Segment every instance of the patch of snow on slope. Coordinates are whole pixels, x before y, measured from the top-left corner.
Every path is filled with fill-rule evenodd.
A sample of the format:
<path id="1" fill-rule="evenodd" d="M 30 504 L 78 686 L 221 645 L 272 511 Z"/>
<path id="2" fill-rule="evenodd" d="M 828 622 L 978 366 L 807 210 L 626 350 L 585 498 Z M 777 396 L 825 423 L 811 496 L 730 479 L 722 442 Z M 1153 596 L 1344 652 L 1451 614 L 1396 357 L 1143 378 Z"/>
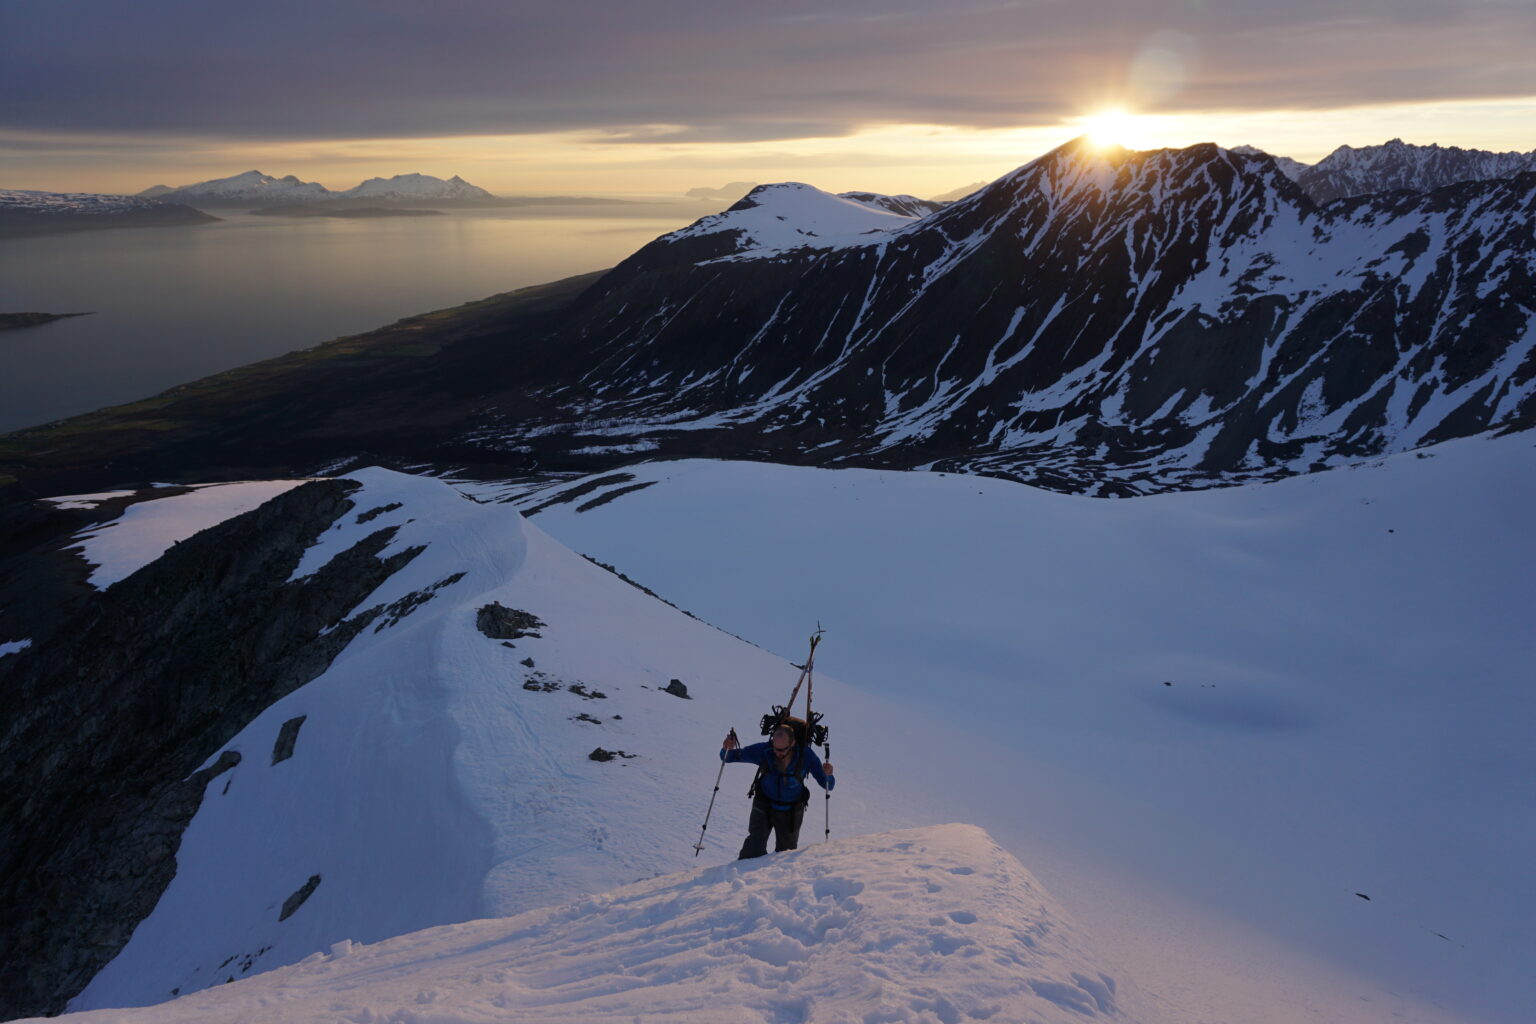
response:
<path id="1" fill-rule="evenodd" d="M 93 528 L 80 536 L 82 557 L 95 566 L 88 582 L 102 590 L 160 557 L 167 549 L 196 533 L 255 508 L 277 495 L 300 485 L 303 480 L 241 482 L 198 488 L 189 492 L 132 504 L 120 518 Z M 90 507 L 77 502 L 120 496 L 122 491 L 99 495 L 77 497 L 60 507 Z"/>
<path id="2" fill-rule="evenodd" d="M 9 641 L 0 643 L 0 658 L 23 651 L 30 647 L 32 642 L 29 638 L 16 641 Z"/>
<path id="3" fill-rule="evenodd" d="M 858 837 L 783 855 L 672 874 L 516 917 L 450 925 L 367 946 L 343 942 L 294 966 L 140 1011 L 107 1010 L 63 1017 L 78 1024 L 221 1024 L 332 1024 L 337 1021 L 429 1021 L 440 1024 L 668 1021 L 672 1024 L 814 1021 L 820 1024 L 951 1024 L 963 1020 L 1029 1021 L 1033 1024 L 1070 1024 L 1105 1019 L 1131 1024 L 1150 1020 L 1041 885 L 980 828 L 948 825 Z"/>
<path id="4" fill-rule="evenodd" d="M 116 498 L 132 496 L 138 492 L 130 490 L 122 490 L 83 495 L 73 495 L 52 497 L 43 499 L 61 509 L 88 509 L 95 508 L 105 502 Z"/>

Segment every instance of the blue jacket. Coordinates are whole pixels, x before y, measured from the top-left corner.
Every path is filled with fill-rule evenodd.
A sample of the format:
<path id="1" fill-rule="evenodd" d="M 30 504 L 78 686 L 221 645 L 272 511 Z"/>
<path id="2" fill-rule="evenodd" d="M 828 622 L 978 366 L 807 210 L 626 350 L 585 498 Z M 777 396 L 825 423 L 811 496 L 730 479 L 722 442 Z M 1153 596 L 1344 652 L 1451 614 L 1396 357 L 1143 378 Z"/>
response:
<path id="1" fill-rule="evenodd" d="M 721 749 L 720 759 L 727 763 L 746 762 L 761 766 L 763 770 L 758 785 L 758 798 L 766 800 L 778 809 L 787 808 L 808 797 L 808 792 L 801 779 L 801 775 L 810 774 L 829 793 L 836 785 L 836 777 L 824 774 L 820 760 L 813 750 L 807 747 L 798 748 L 797 753 L 791 755 L 787 769 L 779 772 L 770 742 L 760 742 L 731 750 Z"/>

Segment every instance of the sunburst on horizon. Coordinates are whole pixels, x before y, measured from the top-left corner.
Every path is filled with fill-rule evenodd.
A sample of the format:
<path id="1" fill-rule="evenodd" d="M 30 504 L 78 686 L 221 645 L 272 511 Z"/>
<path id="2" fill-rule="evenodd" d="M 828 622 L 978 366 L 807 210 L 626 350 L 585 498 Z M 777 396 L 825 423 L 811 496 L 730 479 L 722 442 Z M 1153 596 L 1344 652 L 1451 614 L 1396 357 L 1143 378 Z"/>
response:
<path id="1" fill-rule="evenodd" d="M 1150 148 L 1149 131 L 1149 118 L 1134 113 L 1120 107 L 1112 107 L 1103 109 L 1076 119 L 1076 124 L 1080 130 L 1096 147 L 1105 149 L 1119 147 L 1136 150 Z"/>

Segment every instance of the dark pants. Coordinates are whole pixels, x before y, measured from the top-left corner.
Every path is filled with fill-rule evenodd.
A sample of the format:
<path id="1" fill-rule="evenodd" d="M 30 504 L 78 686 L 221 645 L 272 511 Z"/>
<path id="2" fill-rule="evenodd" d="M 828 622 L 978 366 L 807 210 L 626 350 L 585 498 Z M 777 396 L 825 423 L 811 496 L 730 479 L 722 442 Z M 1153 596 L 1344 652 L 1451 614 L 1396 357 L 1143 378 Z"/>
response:
<path id="1" fill-rule="evenodd" d="M 775 852 L 797 849 L 799 832 L 806 807 L 805 802 L 797 803 L 786 809 L 775 809 L 770 802 L 754 800 L 749 822 L 749 833 L 740 851 L 738 860 L 760 857 L 766 854 L 769 831 L 775 834 Z"/>

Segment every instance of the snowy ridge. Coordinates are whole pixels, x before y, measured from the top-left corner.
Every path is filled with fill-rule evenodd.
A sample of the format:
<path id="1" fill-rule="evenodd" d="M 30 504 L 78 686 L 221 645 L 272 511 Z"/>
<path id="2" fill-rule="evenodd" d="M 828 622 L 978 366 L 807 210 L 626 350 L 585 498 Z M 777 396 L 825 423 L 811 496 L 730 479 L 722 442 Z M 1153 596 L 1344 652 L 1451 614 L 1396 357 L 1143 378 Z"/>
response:
<path id="1" fill-rule="evenodd" d="M 719 764 L 714 755 L 727 724 L 747 725 L 773 700 L 783 700 L 796 672 L 786 662 L 679 612 L 552 541 L 507 506 L 480 504 L 439 481 L 364 469 L 352 509 L 323 534 L 299 570 L 308 571 L 379 531 L 391 531 L 379 558 L 416 553 L 358 608 L 384 609 L 317 678 L 268 707 L 227 744 L 242 760 L 215 780 L 182 839 L 174 879 L 123 949 L 70 1005 L 72 1009 L 148 1004 L 301 959 L 344 939 L 372 942 L 433 925 L 516 912 L 696 865 L 691 846 Z M 712 821 L 705 856 L 715 862 L 732 857 L 745 832 L 745 771 L 734 771 Z M 911 823 L 891 816 L 895 795 L 867 783 L 838 803 L 838 834 Z M 142 502 L 108 531 L 128 545 L 137 536 L 158 544 L 173 532 L 156 514 L 176 515 L 175 498 Z M 494 603 L 530 616 L 503 641 L 480 630 L 481 610 Z M 817 705 L 835 717 L 843 689 L 831 678 L 816 683 Z M 673 678 L 684 680 L 690 699 L 663 692 Z M 850 741 L 872 761 L 874 736 Z M 290 756 L 278 756 L 285 730 L 294 730 Z"/>
<path id="2" fill-rule="evenodd" d="M 739 862 L 670 875 L 509 918 L 450 925 L 369 945 L 341 942 L 290 967 L 140 1011 L 104 1011 L 67 1015 L 69 1021 L 328 1024 L 335 1021 L 530 1022 L 629 1022 L 643 1017 L 681 1024 L 796 1020 L 843 1024 L 882 1021 L 1026 1020 L 1046 1024 L 1108 1019 L 1134 1024 L 1150 1018 L 1128 1009 L 1121 986 L 1038 882 L 979 828 L 950 825 L 846 839 L 757 862 Z"/>
<path id="3" fill-rule="evenodd" d="M 1524 1023 L 1532 986 L 1524 879 L 1532 753 L 1524 727 L 1530 535 L 1517 515 L 1533 479 L 1530 437 L 1468 440 L 1370 467 L 1248 488 L 1105 503 L 968 477 L 671 461 L 523 495 L 538 530 L 498 503 L 506 485 L 467 489 L 375 469 L 352 474 L 361 488 L 303 556 L 301 574 L 368 540 L 395 573 L 356 605 L 379 610 L 324 674 L 257 714 L 221 751 L 244 757 L 210 784 L 159 904 L 74 1009 L 144 1004 L 215 987 L 192 1000 L 94 1019 L 223 1019 L 318 1015 L 344 1004 L 351 1020 L 609 1020 L 710 1010 L 719 1018 L 824 1020 L 1075 1019 L 1070 1012 L 1148 1021 L 1122 969 L 1166 1020 Z M 747 773 L 728 768 L 701 859 L 691 857 L 723 724 L 745 725 L 787 689 L 791 666 L 663 605 L 556 543 L 550 535 L 620 566 L 709 618 L 786 651 L 802 647 L 808 607 L 835 629 L 827 667 L 898 697 L 894 706 L 818 676 L 817 703 L 834 724 L 839 778 L 831 847 L 676 877 L 731 858 L 743 828 Z M 1226 906 L 1295 946 L 1264 953 L 1147 910 L 1125 869 Z M 955 819 L 978 822 L 1043 876 L 1085 928 L 1074 928 L 1014 862 L 974 853 L 980 834 L 963 827 L 906 851 L 889 829 Z M 159 499 L 111 529 L 162 539 Z M 938 752 L 936 771 L 893 771 L 892 751 Z M 383 941 L 428 927 L 532 912 L 532 916 Z M 1333 976 L 1292 960 L 1298 947 L 1339 965 Z M 492 601 L 506 612 L 496 637 L 476 625 Z M 815 845 L 822 819 L 814 805 L 801 839 Z M 345 974 L 356 951 L 372 970 Z M 688 700 L 661 688 L 685 680 Z"/>

